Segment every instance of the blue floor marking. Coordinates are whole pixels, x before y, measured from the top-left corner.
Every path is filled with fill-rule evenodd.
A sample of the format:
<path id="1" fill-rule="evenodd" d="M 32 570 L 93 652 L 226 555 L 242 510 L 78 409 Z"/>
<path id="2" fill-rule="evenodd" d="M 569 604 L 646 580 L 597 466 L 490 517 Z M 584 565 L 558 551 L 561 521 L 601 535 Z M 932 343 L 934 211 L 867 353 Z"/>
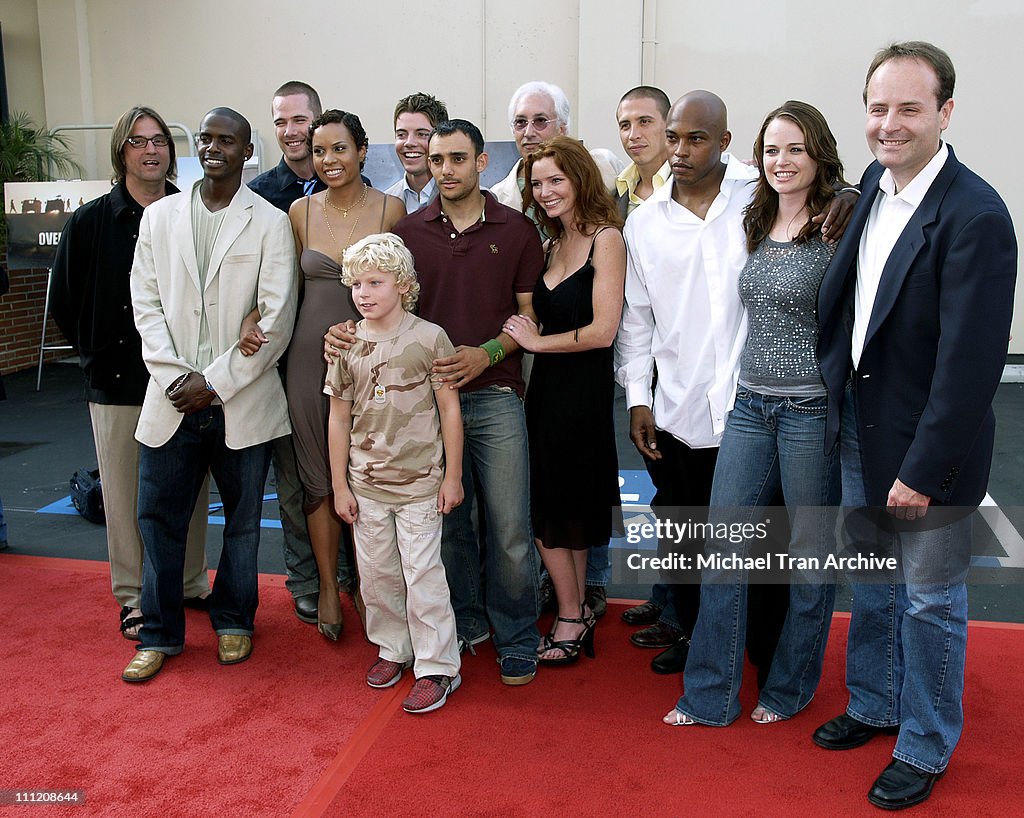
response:
<path id="1" fill-rule="evenodd" d="M 619 470 L 620 497 L 624 506 L 649 506 L 654 493 L 654 487 L 646 470 Z M 36 513 L 74 516 L 78 514 L 69 495 L 38 509 Z M 220 513 L 223 509 L 223 503 L 210 503 L 208 525 L 224 526 L 226 520 Z M 264 519 L 261 520 L 261 529 L 280 529 L 282 525 L 279 519 Z M 629 547 L 622 538 L 612 540 L 611 547 Z M 264 502 L 278 500 L 275 492 L 264 495 Z M 624 510 L 627 519 L 640 511 Z"/>
<path id="2" fill-rule="evenodd" d="M 79 512 L 74 506 L 69 495 L 37 510 L 35 513 L 77 516 Z M 223 510 L 223 503 L 212 503 L 209 507 L 208 525 L 223 526 L 225 522 L 225 517 L 215 513 Z M 261 529 L 280 529 L 282 525 L 279 519 L 264 519 L 261 520 Z M 277 499 L 276 492 L 264 496 L 264 502 Z"/>

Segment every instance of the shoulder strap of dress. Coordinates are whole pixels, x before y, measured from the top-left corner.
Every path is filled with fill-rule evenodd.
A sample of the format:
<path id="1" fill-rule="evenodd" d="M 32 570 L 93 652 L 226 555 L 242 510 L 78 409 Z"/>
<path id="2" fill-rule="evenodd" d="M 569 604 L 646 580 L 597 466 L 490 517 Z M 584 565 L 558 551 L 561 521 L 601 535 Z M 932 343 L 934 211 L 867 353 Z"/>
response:
<path id="1" fill-rule="evenodd" d="M 382 209 L 380 223 L 378 233 L 384 232 L 383 228 L 384 228 L 386 208 L 387 195 L 385 194 L 382 198 Z"/>
<path id="2" fill-rule="evenodd" d="M 309 215 L 311 203 L 311 196 L 306 196 L 306 205 L 307 203 L 305 218 L 305 232 L 303 238 L 304 243 L 307 247 L 309 243 L 309 234 L 308 225 Z"/>
<path id="3" fill-rule="evenodd" d="M 615 229 L 610 225 L 605 225 L 605 226 L 596 231 L 592 239 L 587 261 L 592 263 L 592 258 L 597 236 L 606 230 L 611 229 Z"/>

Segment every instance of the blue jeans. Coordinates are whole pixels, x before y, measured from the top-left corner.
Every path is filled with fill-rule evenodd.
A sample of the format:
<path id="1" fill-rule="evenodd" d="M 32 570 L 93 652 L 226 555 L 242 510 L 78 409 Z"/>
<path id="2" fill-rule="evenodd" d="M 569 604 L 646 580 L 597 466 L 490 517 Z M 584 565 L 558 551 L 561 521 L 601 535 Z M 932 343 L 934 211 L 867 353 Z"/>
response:
<path id="1" fill-rule="evenodd" d="M 528 439 L 522 401 L 514 391 L 497 386 L 460 395 L 464 435 L 463 483 L 467 499 L 474 494 L 474 477 L 479 490 L 477 497 L 485 523 L 486 545 L 483 556 L 483 578 L 481 574 L 481 547 L 472 520 L 472 503 L 466 501 L 443 519 L 442 557 L 447 575 L 459 636 L 471 641 L 487 634 L 493 626 L 495 644 L 500 656 L 535 660 L 539 636 L 536 624 L 539 613 L 539 557 L 534 543 L 530 520 Z"/>
<path id="2" fill-rule="evenodd" d="M 968 609 L 965 581 L 970 562 L 972 522 L 969 516 L 930 531 L 886 531 L 855 515 L 844 526 L 845 543 L 860 552 L 890 552 L 897 557 L 897 571 L 890 574 L 888 582 L 858 582 L 851 577 L 853 596 L 847 651 L 848 714 L 859 721 L 876 726 L 901 726 L 893 757 L 934 774 L 944 770 L 961 734 Z M 866 505 L 863 464 L 857 426 L 854 390 L 848 386 L 843 405 L 840 447 L 844 511 L 850 512 Z"/>
<path id="3" fill-rule="evenodd" d="M 0 544 L 7 544 L 8 532 L 7 524 L 5 519 L 2 498 L 0 498 Z"/>
<path id="4" fill-rule="evenodd" d="M 769 506 L 780 491 L 786 502 L 791 532 L 788 554 L 818 560 L 819 570 L 794 571 L 790 581 L 790 605 L 759 703 L 776 714 L 789 718 L 811 702 L 820 678 L 836 592 L 832 572 L 824 569 L 826 554 L 834 552 L 835 506 L 839 499 L 839 473 L 835 454 L 823 455 L 826 409 L 825 397 L 791 398 L 764 395 L 741 388 L 727 420 L 715 471 L 709 520 L 713 523 L 748 523 L 762 519 L 758 507 Z M 724 726 L 738 717 L 747 617 L 747 572 L 742 570 L 707 569 L 702 574 L 700 609 L 685 669 L 685 690 L 677 708 L 701 723 Z M 751 541 L 707 540 L 706 553 L 747 555 Z"/>
<path id="5" fill-rule="evenodd" d="M 591 546 L 588 552 L 585 585 L 603 587 L 608 584 L 611 573 L 611 567 L 609 545 L 605 544 Z"/>
<path id="6" fill-rule="evenodd" d="M 222 499 L 225 518 L 222 553 L 209 600 L 209 615 L 216 634 L 252 634 L 258 601 L 257 564 L 263 492 L 270 461 L 270 443 L 264 443 L 234 451 L 225 445 L 223 408 L 212 406 L 184 417 L 173 437 L 160 448 L 140 447 L 139 524 L 145 551 L 141 604 L 145 622 L 141 631 L 141 648 L 171 654 L 181 653 L 185 643 L 185 624 L 182 583 L 188 524 L 207 470 L 213 475 Z"/>
<path id="7" fill-rule="evenodd" d="M 658 621 L 677 630 L 683 630 L 679 624 L 679 618 L 676 612 L 675 603 L 675 596 L 671 585 L 663 583 L 655 583 L 651 588 L 647 601 L 659 606 L 662 610 Z"/>

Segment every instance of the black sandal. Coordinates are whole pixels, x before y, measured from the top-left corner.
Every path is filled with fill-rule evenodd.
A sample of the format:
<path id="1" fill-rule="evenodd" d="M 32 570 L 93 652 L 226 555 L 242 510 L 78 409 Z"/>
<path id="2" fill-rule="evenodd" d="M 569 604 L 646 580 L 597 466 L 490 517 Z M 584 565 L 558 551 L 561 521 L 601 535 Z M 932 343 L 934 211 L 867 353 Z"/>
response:
<path id="1" fill-rule="evenodd" d="M 140 637 L 139 630 L 144 623 L 144 619 L 141 615 L 133 616 L 128 615 L 133 609 L 127 606 L 123 606 L 120 612 L 120 631 L 123 637 L 132 641 L 140 641 Z"/>
<path id="2" fill-rule="evenodd" d="M 567 665 L 578 661 L 581 650 L 590 658 L 595 658 L 594 639 L 594 631 L 596 624 L 596 618 L 585 616 L 585 612 L 581 605 L 581 617 L 575 618 L 556 617 L 556 623 L 561 622 L 569 624 L 585 624 L 585 629 L 577 639 L 567 640 L 555 640 L 553 636 L 554 630 L 544 639 L 544 652 L 551 650 L 559 650 L 564 655 L 554 658 L 546 658 L 539 656 L 538 662 L 548 665 Z"/>

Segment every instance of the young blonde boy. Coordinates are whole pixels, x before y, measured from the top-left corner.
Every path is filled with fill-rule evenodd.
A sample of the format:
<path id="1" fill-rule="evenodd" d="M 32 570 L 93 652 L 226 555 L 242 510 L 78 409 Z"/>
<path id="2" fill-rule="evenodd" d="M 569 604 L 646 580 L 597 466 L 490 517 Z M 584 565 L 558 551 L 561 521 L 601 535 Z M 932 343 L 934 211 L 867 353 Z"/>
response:
<path id="1" fill-rule="evenodd" d="M 454 354 L 454 347 L 442 329 L 411 314 L 419 290 L 411 255 L 400 238 L 392 234 L 374 234 L 358 242 L 344 252 L 342 282 L 351 288 L 353 301 L 363 317 L 356 327 L 356 342 L 329 366 L 324 392 L 331 397 L 328 437 L 336 511 L 352 525 L 366 616 L 366 636 L 380 648 L 378 660 L 367 673 L 367 684 L 381 689 L 399 682 L 403 669 L 413 664 L 416 681 L 403 706 L 407 712 L 422 713 L 438 709 L 461 683 L 455 621 L 441 555 L 442 517 L 462 502 L 463 431 L 458 393 L 430 380 L 433 359 Z"/>

